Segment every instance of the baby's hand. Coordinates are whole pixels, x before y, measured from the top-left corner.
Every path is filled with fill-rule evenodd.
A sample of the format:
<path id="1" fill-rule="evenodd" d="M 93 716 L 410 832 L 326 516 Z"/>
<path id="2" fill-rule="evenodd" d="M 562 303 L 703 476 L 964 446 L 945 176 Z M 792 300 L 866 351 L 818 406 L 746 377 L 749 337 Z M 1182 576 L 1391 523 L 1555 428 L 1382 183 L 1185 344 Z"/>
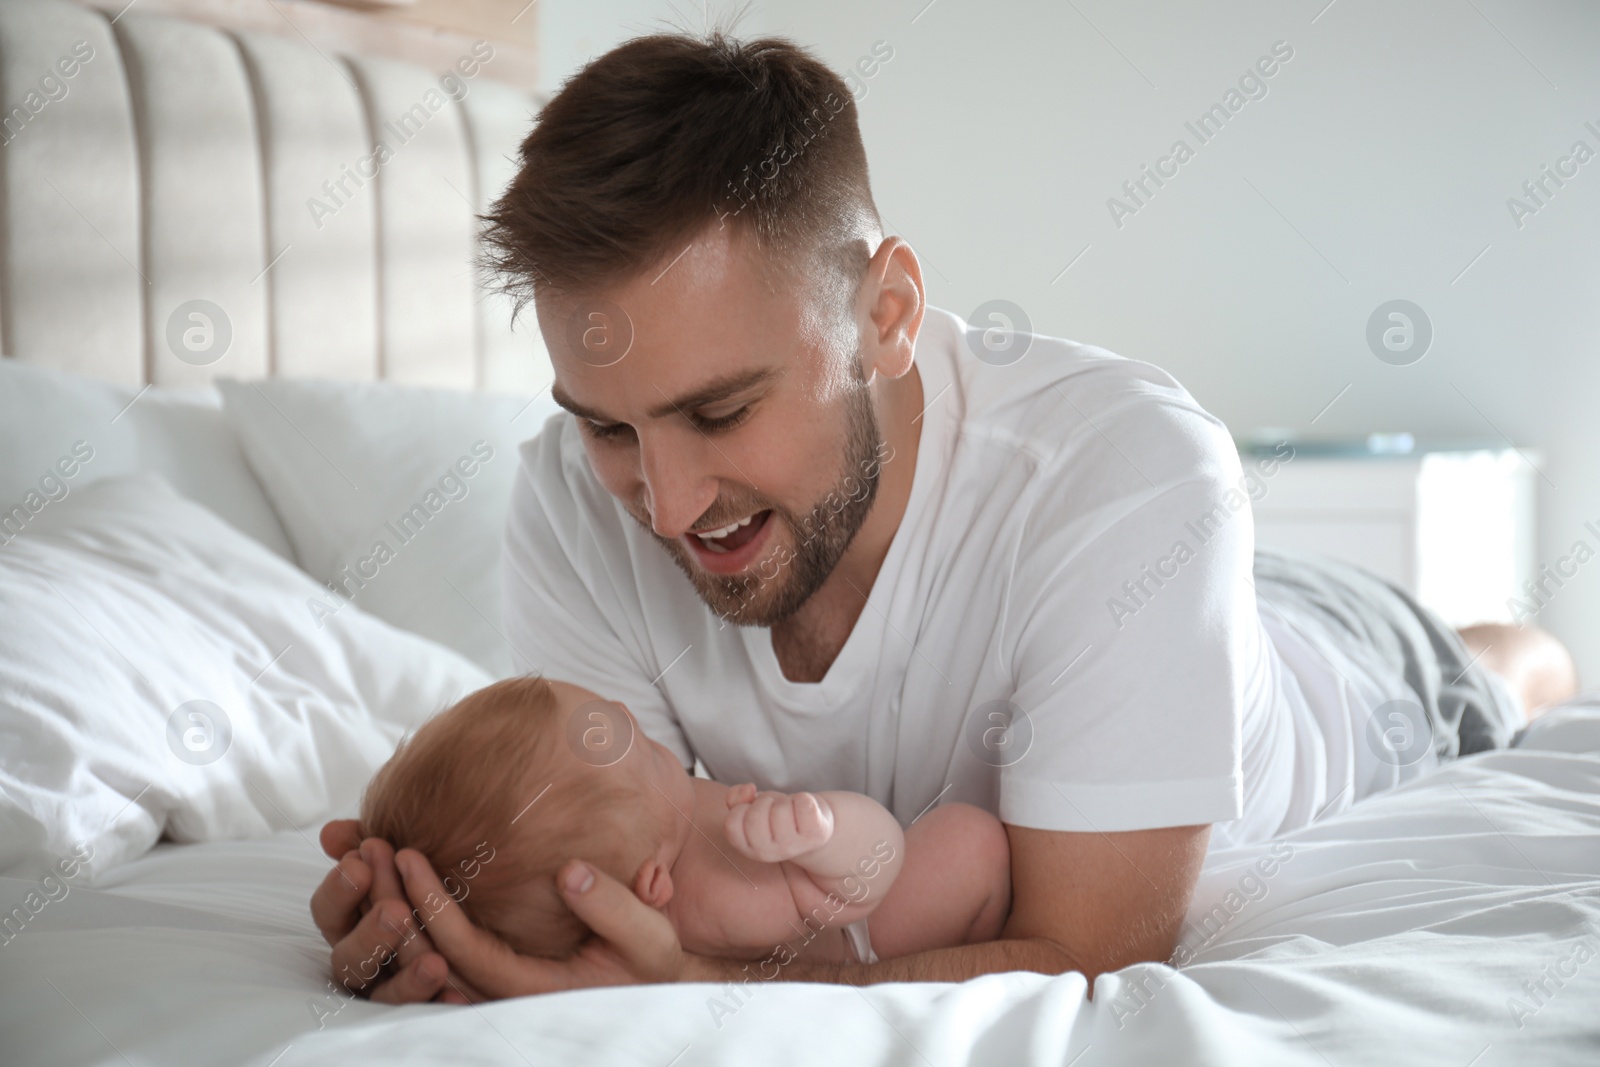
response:
<path id="1" fill-rule="evenodd" d="M 747 783 L 731 788 L 727 795 L 728 813 L 725 822 L 726 837 L 736 850 L 755 861 L 772 862 L 794 859 L 826 844 L 833 834 L 834 818 L 831 808 L 821 797 L 810 793 L 785 794 L 778 792 L 758 792 L 753 784 Z"/>

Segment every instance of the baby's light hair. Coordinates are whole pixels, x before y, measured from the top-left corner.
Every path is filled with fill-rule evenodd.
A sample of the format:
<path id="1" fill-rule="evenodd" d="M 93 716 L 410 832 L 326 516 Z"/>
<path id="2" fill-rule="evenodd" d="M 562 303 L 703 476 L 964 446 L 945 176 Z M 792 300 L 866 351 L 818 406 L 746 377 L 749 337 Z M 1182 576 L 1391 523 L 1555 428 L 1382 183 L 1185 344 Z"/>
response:
<path id="1" fill-rule="evenodd" d="M 570 958 L 590 931 L 567 907 L 554 886 L 554 873 L 570 858 L 581 857 L 629 886 L 641 864 L 654 852 L 663 830 L 642 816 L 640 787 L 613 767 L 595 767 L 561 751 L 568 735 L 555 693 L 544 677 L 528 676 L 502 680 L 468 695 L 406 738 L 367 786 L 360 809 L 361 833 L 425 855 L 473 921 L 499 935 L 521 954 Z"/>

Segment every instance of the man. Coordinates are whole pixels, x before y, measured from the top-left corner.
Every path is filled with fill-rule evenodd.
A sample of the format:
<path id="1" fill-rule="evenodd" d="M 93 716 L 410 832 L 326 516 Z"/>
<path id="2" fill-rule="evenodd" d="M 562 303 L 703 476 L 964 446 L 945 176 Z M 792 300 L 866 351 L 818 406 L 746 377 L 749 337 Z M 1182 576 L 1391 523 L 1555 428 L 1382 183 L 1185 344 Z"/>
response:
<path id="1" fill-rule="evenodd" d="M 1570 692 L 1559 647 L 1542 634 L 1511 650 L 1502 627 L 1479 630 L 1475 650 L 1392 587 L 1334 562 L 1255 551 L 1249 505 L 1292 449 L 1246 473 L 1226 429 L 1160 368 L 1068 341 L 1017 334 L 927 307 L 918 258 L 901 238 L 882 235 L 850 93 L 839 77 L 787 42 L 655 36 L 632 41 L 588 65 L 544 110 L 522 149 L 521 170 L 492 215 L 491 240 L 515 292 L 533 299 L 555 370 L 554 397 L 573 414 L 526 444 L 506 544 L 506 627 L 521 664 L 625 702 L 651 736 L 717 778 L 782 790 L 849 789 L 872 795 L 908 824 L 936 804 L 960 799 L 995 811 L 1008 828 L 1014 902 L 1002 940 L 869 964 L 789 961 L 781 978 L 841 982 L 956 980 L 1011 969 L 1096 974 L 1172 954 L 1208 846 L 1263 840 L 1466 751 L 1507 744 L 1525 708 Z M 561 872 L 568 904 L 597 934 L 573 961 L 526 960 L 467 921 L 421 856 L 357 838 L 352 823 L 325 827 L 323 847 L 340 860 L 312 902 L 341 980 L 386 1001 L 509 995 L 612 982 L 737 979 L 743 965 L 684 954 L 666 920 L 627 892 L 627 876 L 575 860 Z M 1468 659 L 1473 650 L 1512 675 L 1519 692 Z"/>

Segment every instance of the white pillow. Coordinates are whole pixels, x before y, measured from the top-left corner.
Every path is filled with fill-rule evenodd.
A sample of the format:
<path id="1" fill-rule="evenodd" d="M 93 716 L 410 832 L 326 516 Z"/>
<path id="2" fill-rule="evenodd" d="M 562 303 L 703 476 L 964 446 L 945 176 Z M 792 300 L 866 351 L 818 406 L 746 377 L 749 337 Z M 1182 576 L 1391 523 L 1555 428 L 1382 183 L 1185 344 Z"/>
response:
<path id="1" fill-rule="evenodd" d="M 304 380 L 224 381 L 218 382 L 228 413 L 248 460 L 284 524 L 302 569 L 339 589 L 326 595 L 327 610 L 337 610 L 345 596 L 374 615 L 450 646 L 499 677 L 513 672 L 510 649 L 501 631 L 500 547 L 519 456 L 516 444 L 534 435 L 556 409 L 546 390 L 535 399 L 388 384 Z"/>
<path id="2" fill-rule="evenodd" d="M 353 810 L 362 788 L 401 735 L 490 678 L 462 657 L 420 637 L 399 631 L 353 607 L 319 621 L 307 604 L 321 599 L 315 581 L 152 476 L 97 481 L 43 512 L 25 533 L 0 551 L 0 868 L 46 864 L 91 850 L 95 873 L 143 853 L 164 834 L 179 841 L 259 836 Z"/>
<path id="3" fill-rule="evenodd" d="M 198 502 L 285 558 L 292 557 L 290 543 L 224 419 L 219 394 L 212 388 L 136 390 L 6 358 L 0 360 L 0 545 L 27 528 L 35 517 L 85 485 L 106 477 L 143 472 L 160 474 L 183 495 Z"/>

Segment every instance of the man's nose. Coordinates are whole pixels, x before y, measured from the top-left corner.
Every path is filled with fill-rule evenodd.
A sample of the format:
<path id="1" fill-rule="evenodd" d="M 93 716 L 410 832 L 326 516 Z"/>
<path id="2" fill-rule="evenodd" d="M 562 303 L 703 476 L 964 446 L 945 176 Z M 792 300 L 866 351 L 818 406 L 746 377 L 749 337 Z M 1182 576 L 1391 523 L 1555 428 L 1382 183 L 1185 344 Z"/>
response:
<path id="1" fill-rule="evenodd" d="M 640 441 L 641 470 L 653 530 L 662 537 L 675 538 L 682 536 L 713 504 L 718 494 L 718 479 L 706 467 L 696 448 L 659 441 Z"/>

